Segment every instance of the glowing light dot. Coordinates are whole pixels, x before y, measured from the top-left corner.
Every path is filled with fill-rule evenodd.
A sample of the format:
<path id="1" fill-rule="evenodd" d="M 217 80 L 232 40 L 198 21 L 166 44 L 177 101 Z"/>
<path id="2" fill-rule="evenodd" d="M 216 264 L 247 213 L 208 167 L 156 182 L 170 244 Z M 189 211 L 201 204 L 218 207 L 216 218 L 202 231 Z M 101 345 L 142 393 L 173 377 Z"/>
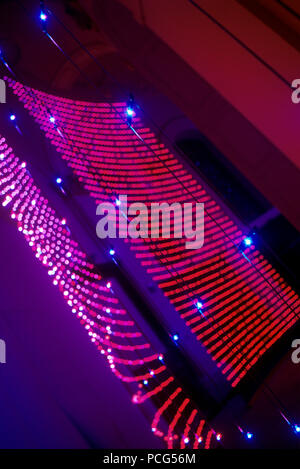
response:
<path id="1" fill-rule="evenodd" d="M 134 111 L 131 107 L 127 107 L 126 112 L 129 117 L 135 116 L 134 115 Z"/>
<path id="2" fill-rule="evenodd" d="M 47 20 L 47 16 L 45 12 L 41 12 L 40 15 L 40 16 L 41 21 L 46 21 Z"/>
<path id="3" fill-rule="evenodd" d="M 178 334 L 174 334 L 172 337 L 173 341 L 178 341 L 179 339 L 179 338 Z"/>
<path id="4" fill-rule="evenodd" d="M 217 441 L 220 441 L 222 437 L 222 434 L 220 433 L 219 432 L 216 436 Z"/>
<path id="5" fill-rule="evenodd" d="M 135 394 L 134 396 L 133 394 L 132 401 L 132 402 L 137 404 L 138 402 L 139 404 L 139 396 Z"/>
<path id="6" fill-rule="evenodd" d="M 62 182 L 62 178 L 58 177 L 56 178 L 56 182 L 59 186 Z"/>
<path id="7" fill-rule="evenodd" d="M 252 439 L 253 438 L 253 434 L 251 432 L 247 432 L 246 435 L 247 439 Z"/>
<path id="8" fill-rule="evenodd" d="M 109 290 L 111 287 L 111 282 L 107 282 L 106 286 Z"/>
<path id="9" fill-rule="evenodd" d="M 248 246 L 252 245 L 252 241 L 253 242 L 251 237 L 247 237 L 245 238 L 244 239 L 244 243 L 247 247 Z"/>
<path id="10" fill-rule="evenodd" d="M 184 439 L 184 443 L 187 444 L 189 443 L 189 438 L 187 437 L 185 438 Z"/>
<path id="11" fill-rule="evenodd" d="M 13 121 L 17 118 L 16 117 L 15 114 L 11 114 L 10 116 L 10 120 Z"/>
<path id="12" fill-rule="evenodd" d="M 297 423 L 294 427 L 295 433 L 300 433 L 300 425 L 297 425 Z"/>
<path id="13" fill-rule="evenodd" d="M 115 255 L 115 250 L 114 249 L 110 249 L 109 252 L 110 255 L 113 256 Z"/>

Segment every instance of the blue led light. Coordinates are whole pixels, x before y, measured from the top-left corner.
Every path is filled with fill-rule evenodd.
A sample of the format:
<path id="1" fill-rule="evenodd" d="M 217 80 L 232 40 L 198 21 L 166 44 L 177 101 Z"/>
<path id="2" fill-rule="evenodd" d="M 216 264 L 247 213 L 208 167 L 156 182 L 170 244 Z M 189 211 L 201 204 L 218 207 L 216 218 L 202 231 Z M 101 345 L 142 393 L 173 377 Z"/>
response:
<path id="1" fill-rule="evenodd" d="M 59 186 L 62 182 L 62 178 L 58 177 L 56 178 L 56 182 Z"/>
<path id="2" fill-rule="evenodd" d="M 253 434 L 251 432 L 247 432 L 246 435 L 247 439 L 252 439 L 253 438 Z"/>
<path id="3" fill-rule="evenodd" d="M 174 334 L 172 337 L 172 338 L 174 341 L 178 341 L 179 339 L 179 338 L 178 334 Z"/>
<path id="4" fill-rule="evenodd" d="M 200 309 L 203 307 L 203 303 L 199 301 L 197 301 L 196 304 L 197 308 Z"/>
<path id="5" fill-rule="evenodd" d="M 295 433 L 300 434 L 300 425 L 296 425 L 298 424 L 294 425 L 294 429 Z"/>
<path id="6" fill-rule="evenodd" d="M 10 116 L 10 120 L 13 121 L 17 118 L 16 117 L 15 114 L 11 114 Z"/>
<path id="7" fill-rule="evenodd" d="M 146 380 L 144 380 L 143 383 L 144 385 L 148 385 L 148 381 Z"/>
<path id="8" fill-rule="evenodd" d="M 52 115 L 49 119 L 51 123 L 55 123 L 55 119 Z"/>
<path id="9" fill-rule="evenodd" d="M 109 252 L 110 255 L 113 256 L 115 255 L 115 250 L 114 249 L 110 249 Z"/>
<path id="10" fill-rule="evenodd" d="M 45 22 L 47 19 L 47 14 L 43 11 L 41 11 L 40 14 L 40 20 Z"/>
<path id="11" fill-rule="evenodd" d="M 134 115 L 134 111 L 131 107 L 127 107 L 126 112 L 129 117 L 135 116 Z"/>
<path id="12" fill-rule="evenodd" d="M 246 246 L 248 246 L 252 245 L 253 241 L 251 237 L 245 237 L 243 241 Z"/>
<path id="13" fill-rule="evenodd" d="M 120 206 L 121 205 L 121 201 L 118 199 L 117 198 L 115 202 L 117 206 Z"/>

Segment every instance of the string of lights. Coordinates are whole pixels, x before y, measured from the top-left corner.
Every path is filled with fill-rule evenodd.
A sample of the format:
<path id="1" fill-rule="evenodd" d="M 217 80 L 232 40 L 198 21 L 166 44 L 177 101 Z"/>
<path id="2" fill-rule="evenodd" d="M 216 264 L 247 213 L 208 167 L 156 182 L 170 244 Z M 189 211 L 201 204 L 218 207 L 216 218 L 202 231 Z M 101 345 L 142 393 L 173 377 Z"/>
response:
<path id="1" fill-rule="evenodd" d="M 142 385 L 140 382 L 139 387 L 144 387 L 149 385 L 149 381 L 157 380 L 157 374 L 165 367 L 160 367 L 160 369 L 150 369 L 146 374 L 131 379 L 122 375 L 120 372 L 115 371 L 115 363 L 120 363 L 133 366 L 141 363 L 153 360 L 156 357 L 150 357 L 146 360 L 142 360 L 139 356 L 138 360 L 123 360 L 112 356 L 111 347 L 107 350 L 110 355 L 108 356 L 112 369 L 124 383 L 135 381 L 134 382 L 142 380 Z M 132 399 L 134 403 L 141 403 L 161 392 L 165 387 L 174 381 L 174 378 L 170 378 L 161 383 L 163 384 L 157 383 L 151 391 L 143 395 L 140 390 L 135 394 Z M 197 444 L 204 442 L 204 448 L 208 449 L 211 444 L 211 437 L 214 433 L 216 436 L 216 440 L 220 441 L 221 435 L 213 430 L 209 430 L 207 438 L 201 437 L 201 433 L 198 429 L 196 434 L 194 434 L 195 440 L 194 446 Z M 166 440 L 169 448 L 173 448 L 173 440 L 178 440 L 178 434 L 174 434 L 168 430 L 167 436 L 160 430 L 152 425 L 152 430 L 157 436 L 162 437 Z M 139 353 L 140 350 L 148 347 L 148 343 L 133 347 L 132 345 L 122 346 L 114 344 L 116 350 L 135 350 L 135 353 Z M 56 183 L 60 190 L 64 193 L 62 177 L 56 177 Z M 47 107 L 47 119 L 53 124 L 55 124 L 55 119 Z M 186 436 L 181 444 L 185 446 L 190 443 L 190 439 Z M 164 359 L 163 354 L 159 354 L 156 358 L 162 363 Z M 108 334 L 113 334 L 111 326 L 107 326 L 106 329 Z M 106 282 L 106 288 L 112 291 L 111 282 Z M 181 413 L 175 412 L 176 422 L 181 417 Z M 10 202 L 10 198 L 3 201 L 3 206 L 5 206 Z M 131 335 L 124 335 L 127 341 L 131 342 Z M 111 315 L 111 308 L 106 308 L 105 311 Z M 59 134 L 64 138 L 65 138 L 58 127 L 56 127 Z M 34 94 L 30 92 L 31 97 L 36 101 Z M 66 225 L 66 220 L 62 218 L 62 224 Z M 114 255 L 114 251 L 110 249 L 110 255 Z M 182 396 L 182 388 L 177 388 L 181 394 Z M 103 349 L 101 349 L 101 353 L 105 353 Z M 198 414 L 196 409 L 192 410 Z M 206 421 L 201 420 L 202 424 Z M 10 120 L 14 122 L 15 118 Z M 113 325 L 116 321 L 112 321 Z M 188 398 L 187 402 L 191 402 Z M 186 433 L 186 427 L 184 431 Z"/>
<path id="2" fill-rule="evenodd" d="M 57 127 L 56 121 L 48 107 L 43 110 L 45 117 L 53 125 L 61 137 L 66 141 L 66 137 L 58 126 Z M 133 402 L 138 403 L 146 401 L 150 397 L 154 395 L 162 389 L 161 385 L 157 385 L 155 389 L 146 395 L 146 397 L 141 397 L 140 392 L 133 396 Z M 157 370 L 151 370 L 146 374 L 137 378 L 142 379 L 144 386 L 148 386 L 148 379 L 155 379 L 157 374 Z M 205 448 L 209 447 L 211 443 L 211 437 L 214 433 L 218 442 L 221 438 L 221 433 L 217 433 L 213 430 L 210 430 L 209 434 L 209 438 L 206 438 L 205 444 Z M 65 194 L 63 187 L 63 181 L 61 177 L 56 177 L 56 183 L 61 191 Z M 29 92 L 31 97 L 39 108 L 42 109 L 33 92 L 30 89 Z M 152 427 L 152 431 L 154 431 L 156 435 L 160 436 L 164 436 L 164 433 Z M 171 447 L 173 438 L 168 436 L 164 438 L 167 439 L 169 447 Z M 123 377 L 119 372 L 118 377 L 126 382 L 131 381 L 127 378 Z M 198 437 L 196 433 L 196 436 L 197 445 L 204 440 L 202 437 Z M 163 355 L 161 354 L 157 357 L 161 362 L 163 359 Z M 111 287 L 111 282 L 107 282 L 106 287 L 110 289 Z M 134 366 L 135 363 L 131 360 L 126 363 Z M 186 445 L 189 439 L 186 436 L 184 443 Z M 110 250 L 110 255 L 114 255 L 114 250 Z M 62 219 L 62 223 L 66 223 L 66 219 Z M 173 381 L 173 378 L 167 381 L 168 383 Z M 136 350 L 137 353 L 140 349 L 138 346 Z M 177 417 L 177 421 L 180 414 L 176 413 Z M 175 435 L 175 439 L 178 439 L 178 435 Z M 5 201 L 4 204 L 5 206 L 7 201 Z M 137 382 L 137 379 L 132 380 Z M 180 392 L 182 391 L 180 387 Z"/>
<path id="3" fill-rule="evenodd" d="M 32 90 L 28 89 L 30 96 L 38 107 L 43 113 L 47 120 L 52 123 L 59 134 L 60 136 L 72 146 L 70 139 L 66 138 L 66 134 L 62 132 L 62 130 L 57 126 L 56 121 L 51 112 L 49 108 L 44 106 L 45 109 L 42 109 L 42 105 L 41 107 L 38 100 L 37 100 L 35 95 Z M 56 183 L 58 186 L 60 191 L 65 194 L 65 192 L 63 186 L 63 181 L 61 177 L 57 177 L 56 179 Z M 114 262 L 116 263 L 115 257 L 114 259 L 115 252 L 114 249 L 110 249 L 109 253 L 113 258 Z M 144 380 L 144 384 L 148 384 L 148 380 Z M 220 440 L 220 434 L 218 434 L 218 440 Z M 119 205 L 117 199 L 115 204 Z M 154 375 L 152 372 L 151 377 L 155 376 L 155 372 Z M 160 360 L 162 356 L 163 355 L 160 355 Z M 43 104 L 45 103 L 42 100 Z M 108 286 L 110 283 L 109 281 Z M 14 76 L 16 76 L 15 73 Z M 77 149 L 74 150 L 77 151 Z"/>
<path id="4" fill-rule="evenodd" d="M 55 118 L 52 115 L 48 108 L 47 109 L 47 117 L 52 124 L 55 124 Z M 63 182 L 61 177 L 56 177 L 56 182 L 62 192 L 64 192 L 62 185 Z M 55 127 L 59 134 L 65 139 L 65 136 L 57 126 L 55 125 Z M 35 96 L 32 92 L 32 90 L 30 90 L 30 95 L 34 100 L 37 105 L 38 105 Z M 110 255 L 114 256 L 115 252 L 112 248 L 110 251 Z M 217 440 L 221 439 L 221 433 L 217 434 Z M 148 380 L 146 379 L 142 382 L 147 385 L 148 385 Z M 175 334 L 173 338 L 176 342 L 177 335 Z M 188 439 L 189 438 L 185 438 L 186 443 Z"/>
<path id="5" fill-rule="evenodd" d="M 176 335 L 174 335 L 174 340 L 176 340 L 177 339 L 178 341 L 178 336 Z M 72 113 L 73 115 L 73 112 Z M 199 305 L 198 306 L 199 308 Z"/>
<path id="6" fill-rule="evenodd" d="M 113 81 L 113 82 L 117 84 L 119 88 L 123 90 L 123 88 L 119 81 L 106 70 L 98 59 L 92 54 L 90 52 L 74 34 L 70 30 L 51 10 L 47 9 L 47 13 L 53 16 L 56 20 L 80 46 L 106 75 L 110 77 Z M 161 135 L 162 132 L 174 148 L 173 142 L 170 141 L 169 137 L 165 134 L 163 129 L 162 129 L 150 118 L 152 124 L 159 130 Z M 250 246 L 253 242 L 252 238 L 249 236 L 244 239 L 245 246 Z M 128 115 L 132 116 L 134 114 L 133 107 L 128 105 L 127 111 Z M 145 115 L 149 118 L 146 112 L 135 102 L 135 106 Z M 174 334 L 175 340 L 178 340 L 178 334 Z M 197 305 L 201 304 L 200 302 L 196 302 Z M 268 390 L 272 393 L 272 389 Z M 176 148 L 176 149 L 178 153 L 178 148 Z M 183 153 L 180 150 L 179 153 Z M 250 233 L 250 229 L 248 227 L 249 231 Z"/>
<path id="7" fill-rule="evenodd" d="M 78 319 L 101 354 L 107 361 L 112 373 L 130 387 L 133 403 L 142 404 L 150 399 L 157 407 L 152 426 L 152 432 L 165 440 L 169 448 L 178 447 L 192 447 L 203 442 L 203 447 L 209 448 L 212 443 L 211 436 L 215 435 L 216 441 L 220 440 L 220 435 L 208 427 L 200 412 L 178 384 L 165 365 L 163 355 L 155 352 L 114 293 L 112 283 L 105 280 L 72 237 L 65 219 L 59 218 L 32 178 L 25 162 L 16 157 L 4 138 L 0 136 L 0 195 L 3 207 L 10 209 L 10 218 L 16 222 L 18 230 L 25 238 L 37 258 L 45 267 L 54 285 L 58 287 L 72 312 Z M 162 417 L 171 423 L 165 425 Z M 156 382 L 152 387 L 150 383 L 153 378 Z M 189 417 L 193 413 L 193 422 Z"/>
<path id="8" fill-rule="evenodd" d="M 245 238 L 245 242 L 244 240 L 246 246 L 249 245 L 251 245 L 251 239 L 247 238 Z M 176 335 L 175 333 L 174 338 Z"/>

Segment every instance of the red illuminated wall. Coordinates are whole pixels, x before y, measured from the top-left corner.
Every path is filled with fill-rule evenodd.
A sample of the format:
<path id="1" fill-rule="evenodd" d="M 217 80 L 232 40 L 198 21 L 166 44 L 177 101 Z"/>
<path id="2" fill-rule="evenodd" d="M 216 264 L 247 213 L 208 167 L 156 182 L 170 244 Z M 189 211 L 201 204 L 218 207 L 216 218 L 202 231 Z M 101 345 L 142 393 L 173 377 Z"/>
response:
<path id="1" fill-rule="evenodd" d="M 297 322 L 300 309 L 299 298 L 254 246 L 245 247 L 242 242 L 245 235 L 210 196 L 182 163 L 170 152 L 142 122 L 137 115 L 132 123 L 143 141 L 127 126 L 125 114 L 125 105 L 121 103 L 109 104 L 81 102 L 53 96 L 31 89 L 8 79 L 10 86 L 37 122 L 96 202 L 113 201 L 121 194 L 128 194 L 128 202 L 203 202 L 205 206 L 205 244 L 200 250 L 186 250 L 184 239 L 147 240 L 126 240 L 137 258 L 161 289 L 190 329 L 205 348 L 231 386 L 235 387 L 268 349 L 290 328 Z M 200 310 L 196 305 L 198 300 L 204 305 Z M 55 118 L 55 124 L 49 121 L 51 115 Z"/>

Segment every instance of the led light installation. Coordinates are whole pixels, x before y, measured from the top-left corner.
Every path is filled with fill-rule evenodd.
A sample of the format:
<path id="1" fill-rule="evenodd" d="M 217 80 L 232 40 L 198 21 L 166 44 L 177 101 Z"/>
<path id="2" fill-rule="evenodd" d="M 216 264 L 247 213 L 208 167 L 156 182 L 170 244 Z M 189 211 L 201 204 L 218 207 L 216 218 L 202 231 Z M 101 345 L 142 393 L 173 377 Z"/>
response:
<path id="1" fill-rule="evenodd" d="M 179 239 L 144 239 L 126 240 L 138 259 L 162 290 L 179 314 L 206 349 L 230 384 L 235 387 L 264 354 L 299 319 L 300 301 L 298 296 L 261 254 L 242 232 L 196 180 L 182 162 L 171 153 L 142 122 L 139 116 L 135 116 L 134 125 L 142 140 L 135 134 L 121 117 L 126 114 L 126 103 L 92 103 L 56 97 L 27 87 L 8 78 L 8 84 L 40 126 L 67 163 L 97 203 L 117 201 L 119 196 L 126 193 L 129 202 L 169 202 L 201 202 L 205 204 L 205 239 L 203 248 L 191 252 L 185 249 L 184 242 Z M 56 126 L 51 125 L 47 108 L 56 116 Z M 196 298 L 200 298 L 205 310 L 197 306 Z"/>
<path id="2" fill-rule="evenodd" d="M 20 161 L 6 142 L 0 135 L 0 200 L 3 207 L 8 210 L 11 218 L 15 221 L 18 231 L 22 234 L 38 260 L 44 265 L 52 282 L 60 291 L 71 310 L 86 330 L 89 337 L 106 360 L 113 374 L 127 386 L 132 395 L 132 403 L 146 405 L 145 412 L 150 414 L 151 428 L 155 435 L 164 439 L 169 448 L 179 448 L 185 440 L 184 447 L 198 448 L 200 437 L 204 442 L 204 448 L 210 448 L 214 434 L 203 418 L 202 414 L 168 370 L 164 362 L 162 354 L 156 352 L 140 330 L 128 312 L 124 309 L 113 291 L 113 282 L 106 282 L 72 237 L 66 223 L 66 219 L 59 217 L 39 189 L 28 170 L 25 162 Z"/>

